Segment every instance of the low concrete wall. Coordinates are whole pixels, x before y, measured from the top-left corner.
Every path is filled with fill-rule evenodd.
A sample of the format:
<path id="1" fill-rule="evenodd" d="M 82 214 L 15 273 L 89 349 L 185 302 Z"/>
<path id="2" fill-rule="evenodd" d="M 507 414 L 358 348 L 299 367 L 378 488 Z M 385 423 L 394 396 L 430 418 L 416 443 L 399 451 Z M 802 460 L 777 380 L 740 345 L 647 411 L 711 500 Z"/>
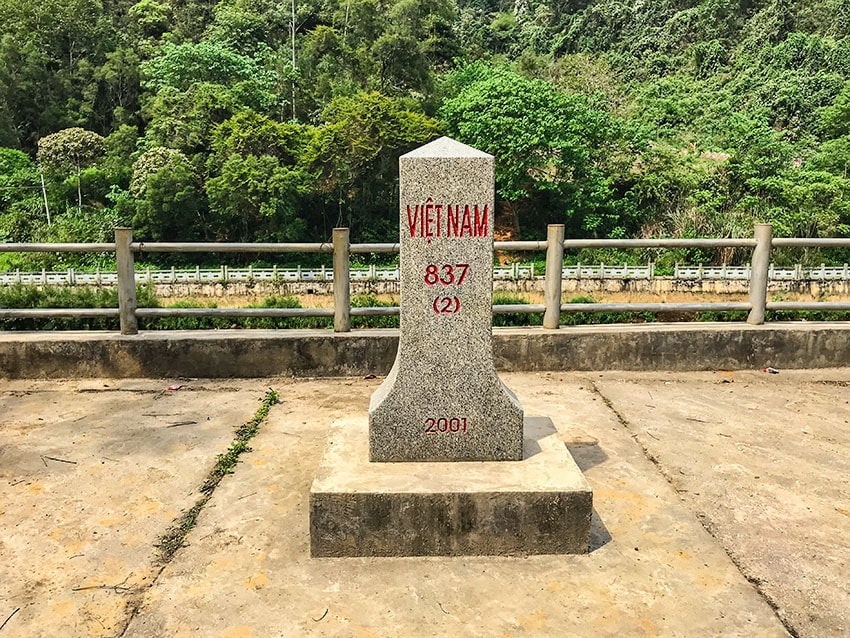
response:
<path id="1" fill-rule="evenodd" d="M 394 359 L 399 333 L 394 328 L 335 334 L 327 330 L 252 330 L 148 332 L 133 336 L 102 332 L 0 332 L 0 378 L 137 377 L 177 377 L 358 376 L 386 374 Z M 814 323 L 797 322 L 754 326 L 738 323 L 678 323 L 563 327 L 552 332 L 538 328 L 494 328 L 494 356 L 498 369 L 505 371 L 569 370 L 693 370 L 775 368 L 821 368 L 850 366 L 850 322 Z"/>

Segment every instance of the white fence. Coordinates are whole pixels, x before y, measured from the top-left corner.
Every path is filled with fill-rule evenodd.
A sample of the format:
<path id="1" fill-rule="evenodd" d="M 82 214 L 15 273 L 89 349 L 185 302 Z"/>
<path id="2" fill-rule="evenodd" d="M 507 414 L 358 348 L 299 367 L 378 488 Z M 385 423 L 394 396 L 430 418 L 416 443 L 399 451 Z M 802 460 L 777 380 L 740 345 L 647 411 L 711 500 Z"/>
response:
<path id="1" fill-rule="evenodd" d="M 768 271 L 768 279 L 789 281 L 800 280 L 824 281 L 833 280 L 850 280 L 850 271 L 847 264 L 837 267 L 828 267 L 822 264 L 820 266 L 807 268 L 798 264 L 791 268 L 777 268 L 771 265 Z M 749 265 L 740 267 L 730 266 L 711 267 L 703 266 L 681 266 L 677 265 L 674 274 L 674 278 L 680 280 L 749 280 L 751 275 L 751 269 Z"/>
<path id="2" fill-rule="evenodd" d="M 136 282 L 145 284 L 216 283 L 274 282 L 333 282 L 333 271 L 331 267 L 307 268 L 233 268 L 222 266 L 215 269 L 180 269 L 172 268 L 167 270 L 141 269 L 136 271 Z M 118 278 L 116 271 L 80 271 L 69 269 L 65 271 L 22 272 L 18 271 L 0 272 L 0 285 L 116 285 Z M 620 265 L 566 265 L 562 270 L 562 279 L 652 279 L 656 277 L 654 263 L 642 266 Z M 797 281 L 804 280 L 821 281 L 850 280 L 850 269 L 847 264 L 836 267 L 821 265 L 817 267 L 804 267 L 798 264 L 791 268 L 777 268 L 771 265 L 769 271 L 769 280 Z M 674 280 L 750 280 L 751 266 L 684 266 L 676 264 L 673 276 Z M 350 267 L 350 281 L 399 281 L 399 269 L 371 266 L 362 268 Z M 527 280 L 536 278 L 534 264 L 514 264 L 509 267 L 494 267 L 494 280 Z"/>
<path id="3" fill-rule="evenodd" d="M 307 268 L 252 268 L 233 268 L 222 266 L 216 269 L 182 269 L 172 268 L 168 270 L 141 269 L 136 271 L 136 283 L 147 284 L 212 283 L 276 282 L 333 282 L 333 271 L 331 267 Z M 119 277 L 115 271 L 79 271 L 69 269 L 65 271 L 18 272 L 0 272 L 0 285 L 26 284 L 31 285 L 116 285 Z M 350 267 L 350 281 L 399 281 L 399 268 Z M 516 264 L 509 267 L 494 267 L 494 278 L 504 280 L 531 279 L 535 277 L 533 264 L 527 265 Z"/>

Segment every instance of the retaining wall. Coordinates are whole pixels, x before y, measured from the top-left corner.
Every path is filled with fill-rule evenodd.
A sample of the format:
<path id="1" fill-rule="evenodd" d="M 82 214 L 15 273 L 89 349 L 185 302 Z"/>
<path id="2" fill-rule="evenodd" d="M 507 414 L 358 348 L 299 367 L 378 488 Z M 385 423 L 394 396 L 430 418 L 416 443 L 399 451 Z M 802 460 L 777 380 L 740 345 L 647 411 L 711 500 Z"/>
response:
<path id="1" fill-rule="evenodd" d="M 387 374 L 394 358 L 398 340 L 397 329 L 369 329 L 336 334 L 328 330 L 297 330 L 151 331 L 132 336 L 103 332 L 0 332 L 0 378 L 147 377 L 181 377 L 358 376 Z M 493 332 L 494 357 L 499 371 L 586 370 L 696 370 L 774 368 L 821 368 L 850 366 L 850 322 L 812 323 L 794 322 L 755 326 L 739 323 L 678 323 L 563 327 L 555 331 L 538 328 L 496 328 Z"/>

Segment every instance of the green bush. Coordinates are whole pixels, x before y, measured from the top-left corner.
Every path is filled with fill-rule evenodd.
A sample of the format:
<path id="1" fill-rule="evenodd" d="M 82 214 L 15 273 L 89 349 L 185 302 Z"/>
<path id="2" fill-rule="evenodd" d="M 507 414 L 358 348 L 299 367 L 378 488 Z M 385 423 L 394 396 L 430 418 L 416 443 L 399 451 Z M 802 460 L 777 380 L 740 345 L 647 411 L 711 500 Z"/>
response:
<path id="1" fill-rule="evenodd" d="M 16 285 L 7 287 L 0 287 L 0 308 L 11 309 L 84 308 L 118 308 L 117 290 L 108 288 L 48 286 L 41 288 L 22 285 Z M 50 318 L 44 319 L 22 318 L 0 320 L 0 330 L 119 330 L 118 316 L 105 318 Z M 148 289 L 141 288 L 136 292 L 140 302 L 151 303 Z"/>
<path id="2" fill-rule="evenodd" d="M 543 313 L 501 313 L 493 315 L 493 321 L 492 325 L 495 327 L 512 326 L 519 326 L 542 325 Z M 530 303 L 526 296 L 500 292 L 496 292 L 493 296 L 493 305 L 517 305 Z"/>
<path id="3" fill-rule="evenodd" d="M 152 318 L 140 318 L 138 322 L 140 330 L 188 330 L 229 328 L 232 320 L 228 317 L 160 317 Z M 171 308 L 191 308 L 198 307 L 197 303 L 177 302 L 166 307 Z M 213 308 L 217 307 L 213 301 L 200 307 Z M 159 307 L 158 303 L 154 306 L 147 307 Z"/>
<path id="4" fill-rule="evenodd" d="M 560 319 L 562 325 L 608 324 L 615 323 L 637 323 L 652 322 L 656 321 L 656 317 L 654 313 L 646 312 L 562 312 Z M 576 304 L 582 304 L 597 303 L 593 297 L 587 296 L 578 296 L 569 300 L 567 303 Z"/>
<path id="5" fill-rule="evenodd" d="M 267 317 L 255 317 L 242 319 L 233 319 L 238 327 L 272 329 L 301 328 L 327 328 L 332 326 L 332 319 L 325 317 L 279 317 L 275 318 Z M 259 303 L 248 306 L 252 308 L 301 308 L 300 300 L 291 296 L 271 296 Z"/>
<path id="6" fill-rule="evenodd" d="M 159 317 L 140 320 L 140 328 L 148 330 L 192 330 L 215 329 L 236 329 L 241 328 L 256 329 L 326 328 L 332 326 L 332 319 L 324 317 L 228 317 Z M 291 296 L 272 296 L 256 304 L 250 304 L 247 308 L 301 308 L 300 300 Z M 187 302 L 178 302 L 165 307 L 172 308 L 190 308 L 195 307 L 216 308 L 214 301 L 201 306 Z"/>
<path id="7" fill-rule="evenodd" d="M 391 316 L 383 316 L 351 317 L 351 324 L 353 328 L 397 328 L 399 325 L 399 315 L 393 315 Z M 351 298 L 351 305 L 353 308 L 366 307 L 391 307 L 398 304 L 390 302 L 385 302 L 372 295 L 356 295 Z"/>

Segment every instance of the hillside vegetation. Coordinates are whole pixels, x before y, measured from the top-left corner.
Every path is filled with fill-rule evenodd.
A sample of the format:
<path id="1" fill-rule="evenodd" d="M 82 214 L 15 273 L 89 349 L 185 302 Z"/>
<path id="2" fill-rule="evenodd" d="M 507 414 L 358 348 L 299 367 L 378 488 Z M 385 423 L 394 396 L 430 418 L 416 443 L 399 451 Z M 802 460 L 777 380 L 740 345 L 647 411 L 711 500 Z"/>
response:
<path id="1" fill-rule="evenodd" d="M 750 235 L 754 222 L 772 222 L 776 235 L 843 236 L 850 228 L 850 0 L 515 0 L 314 0 L 283 3 L 255 0 L 0 0 L 0 241 L 107 241 L 115 224 L 130 225 L 144 240 L 302 241 L 328 238 L 333 226 L 350 226 L 354 240 L 383 241 L 397 237 L 397 156 L 444 133 L 497 156 L 498 227 L 505 236 L 544 237 L 546 223 L 566 223 L 568 236 L 598 237 Z"/>

